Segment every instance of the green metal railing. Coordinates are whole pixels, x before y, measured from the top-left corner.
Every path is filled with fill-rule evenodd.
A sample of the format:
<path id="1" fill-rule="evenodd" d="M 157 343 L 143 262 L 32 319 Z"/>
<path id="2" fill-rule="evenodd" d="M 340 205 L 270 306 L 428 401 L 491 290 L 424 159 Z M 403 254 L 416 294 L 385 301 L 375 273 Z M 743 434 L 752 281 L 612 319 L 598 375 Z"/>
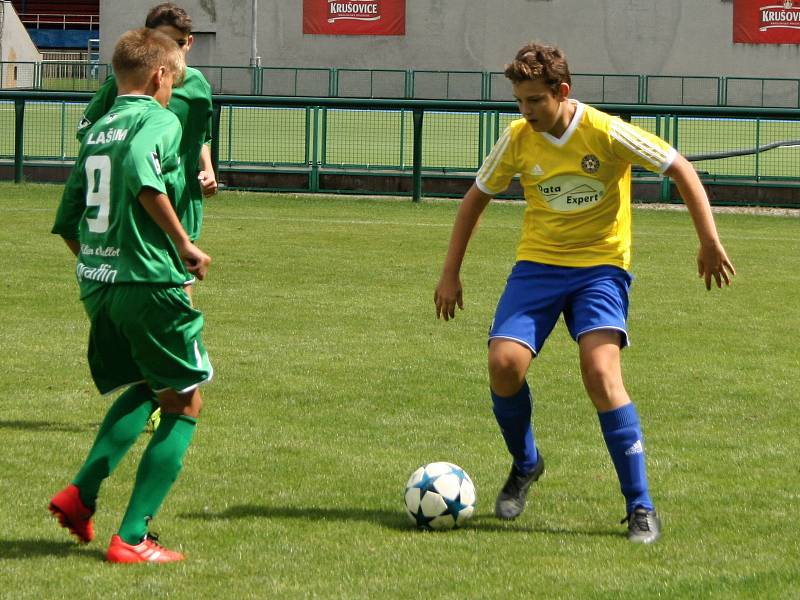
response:
<path id="1" fill-rule="evenodd" d="M 323 182 L 331 174 L 390 178 L 399 177 L 411 182 L 409 194 L 416 200 L 422 196 L 423 179 L 471 179 L 507 124 L 518 116 L 515 103 L 479 101 L 278 97 L 243 95 L 215 95 L 212 154 L 221 176 L 247 171 L 256 175 L 299 174 L 307 179 L 298 189 L 311 192 L 334 191 Z M 781 145 L 784 140 L 800 141 L 800 109 L 624 104 L 600 104 L 598 108 L 614 113 L 667 140 L 685 155 L 697 157 L 695 164 L 705 184 L 716 184 L 800 187 L 800 150 L 795 144 Z M 73 160 L 79 149 L 73 135 L 82 110 L 91 94 L 75 92 L 0 91 L 0 125 L 8 135 L 0 137 L 0 160 L 13 167 L 14 181 L 23 181 L 26 165 L 64 165 Z M 635 180 L 660 183 L 662 200 L 669 200 L 669 183 L 658 175 L 636 171 Z M 698 156 L 729 152 L 724 159 Z M 264 185 L 261 189 L 286 189 Z"/>
<path id="2" fill-rule="evenodd" d="M 333 70 L 334 92 L 331 96 L 338 97 L 391 98 L 410 98 L 413 94 L 411 71 L 398 69 L 364 69 L 342 68 Z"/>
<path id="3" fill-rule="evenodd" d="M 507 101 L 511 99 L 510 85 L 501 72 L 490 71 L 372 69 L 340 68 L 205 66 L 195 66 L 204 73 L 216 94 L 317 97 Z M 573 96 L 590 103 L 730 106 L 800 108 L 800 78 L 777 78 L 720 76 L 572 73 Z M 45 62 L 0 62 L 0 89 L 19 89 L 74 91 L 95 91 L 111 71 L 110 65 L 83 62 L 49 61 Z"/>

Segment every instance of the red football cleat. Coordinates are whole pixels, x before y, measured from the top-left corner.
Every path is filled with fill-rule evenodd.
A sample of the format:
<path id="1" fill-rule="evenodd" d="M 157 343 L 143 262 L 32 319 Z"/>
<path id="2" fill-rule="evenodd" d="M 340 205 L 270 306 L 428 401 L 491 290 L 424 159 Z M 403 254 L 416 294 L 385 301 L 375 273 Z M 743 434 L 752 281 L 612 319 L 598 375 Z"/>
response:
<path id="1" fill-rule="evenodd" d="M 80 498 L 79 491 L 75 484 L 70 484 L 53 497 L 48 507 L 51 513 L 58 518 L 60 525 L 66 528 L 83 543 L 89 543 L 94 537 L 92 517 L 95 511 L 85 506 Z"/>
<path id="2" fill-rule="evenodd" d="M 121 539 L 119 535 L 115 534 L 112 537 L 106 556 L 107 561 L 114 563 L 138 563 L 147 562 L 162 563 L 184 560 L 184 555 L 167 549 L 157 543 L 157 537 L 151 534 L 147 534 L 142 542 L 136 545 L 128 544 Z"/>

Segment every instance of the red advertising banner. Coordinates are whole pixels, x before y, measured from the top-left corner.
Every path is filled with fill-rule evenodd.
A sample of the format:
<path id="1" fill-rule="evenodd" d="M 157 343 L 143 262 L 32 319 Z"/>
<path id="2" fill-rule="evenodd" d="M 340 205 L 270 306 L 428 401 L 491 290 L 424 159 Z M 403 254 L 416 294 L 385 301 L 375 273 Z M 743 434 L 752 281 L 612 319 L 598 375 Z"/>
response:
<path id="1" fill-rule="evenodd" d="M 734 0 L 733 11 L 733 42 L 738 43 L 765 44 L 800 44 L 800 0 Z"/>
<path id="2" fill-rule="evenodd" d="M 303 0 L 303 33 L 322 35 L 405 35 L 405 0 Z"/>

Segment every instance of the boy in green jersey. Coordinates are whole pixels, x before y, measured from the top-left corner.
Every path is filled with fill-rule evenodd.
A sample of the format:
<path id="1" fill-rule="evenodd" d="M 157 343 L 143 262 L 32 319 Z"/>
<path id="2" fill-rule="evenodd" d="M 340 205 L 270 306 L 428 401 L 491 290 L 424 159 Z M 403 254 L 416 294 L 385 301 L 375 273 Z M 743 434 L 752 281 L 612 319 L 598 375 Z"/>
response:
<path id="1" fill-rule="evenodd" d="M 214 195 L 218 189 L 210 151 L 212 120 L 211 87 L 200 71 L 187 66 L 184 79 L 180 87 L 175 87 L 167 107 L 178 117 L 183 131 L 180 143 L 180 168 L 185 180 L 181 193 L 174 197 L 176 201 L 176 211 L 184 228 L 193 242 L 199 238 L 202 224 L 204 198 Z M 160 31 L 174 40 L 186 58 L 193 44 L 192 21 L 186 11 L 172 3 L 163 3 L 154 7 L 148 12 L 145 22 L 145 27 Z M 118 93 L 116 77 L 112 74 L 103 84 L 90 101 L 79 124 L 77 138 L 82 142 L 91 125 L 108 112 Z M 160 423 L 160 409 L 155 409 L 147 425 L 154 430 Z M 191 299 L 192 285 L 187 283 L 186 290 Z"/>
<path id="2" fill-rule="evenodd" d="M 210 152 L 212 117 L 211 87 L 200 71 L 186 66 L 184 82 L 174 88 L 168 107 L 179 119 L 183 132 L 180 142 L 180 168 L 184 171 L 185 185 L 181 194 L 176 200 L 176 208 L 181 221 L 191 240 L 196 241 L 199 237 L 202 224 L 203 199 L 216 193 L 217 185 Z M 177 43 L 185 58 L 193 44 L 192 20 L 183 9 L 171 3 L 164 3 L 152 8 L 146 17 L 145 26 L 165 33 Z M 115 75 L 111 75 L 103 84 L 90 101 L 78 126 L 77 137 L 81 142 L 91 126 L 110 109 L 118 93 L 118 87 Z"/>
<path id="3" fill-rule="evenodd" d="M 62 525 L 86 544 L 94 538 L 92 519 L 100 487 L 144 429 L 146 421 L 157 405 L 162 411 L 161 423 L 142 455 L 128 507 L 117 534 L 113 536 L 105 558 L 120 563 L 181 561 L 182 554 L 162 548 L 148 529 L 182 467 L 183 457 L 190 443 L 202 403 L 198 387 L 214 375 L 202 342 L 203 315 L 193 307 L 183 287 L 195 277 L 203 279 L 211 259 L 194 245 L 178 218 L 176 207 L 185 183 L 180 167 L 181 127 L 177 117 L 167 109 L 173 83 L 180 84 L 185 66 L 183 54 L 169 37 L 154 29 L 142 28 L 123 34 L 114 50 L 113 63 L 120 92 L 109 112 L 87 130 L 75 167 L 66 185 L 52 232 L 61 235 L 77 258 L 76 272 L 82 301 L 90 321 L 88 358 L 93 380 L 103 395 L 127 387 L 107 412 L 89 454 L 71 484 L 54 496 L 49 507 Z"/>

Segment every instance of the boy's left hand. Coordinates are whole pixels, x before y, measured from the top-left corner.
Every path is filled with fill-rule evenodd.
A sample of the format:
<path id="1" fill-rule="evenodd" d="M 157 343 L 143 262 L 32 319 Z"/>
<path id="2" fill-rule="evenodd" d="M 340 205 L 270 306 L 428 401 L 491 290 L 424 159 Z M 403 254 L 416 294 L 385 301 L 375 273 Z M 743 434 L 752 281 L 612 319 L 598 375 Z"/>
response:
<path id="1" fill-rule="evenodd" d="M 187 270 L 201 280 L 205 278 L 211 261 L 210 257 L 192 243 L 189 242 L 178 249 L 179 254 L 187 268 Z"/>
<path id="2" fill-rule="evenodd" d="M 200 171 L 198 174 L 198 179 L 201 186 L 203 197 L 209 197 L 215 194 L 218 189 L 218 184 L 213 171 Z"/>
<path id="3" fill-rule="evenodd" d="M 718 288 L 722 288 L 722 281 L 727 286 L 731 284 L 731 279 L 736 273 L 734 266 L 728 257 L 722 244 L 718 241 L 710 244 L 701 245 L 697 256 L 698 276 L 704 278 L 706 290 L 710 290 L 712 277 L 715 281 Z"/>

